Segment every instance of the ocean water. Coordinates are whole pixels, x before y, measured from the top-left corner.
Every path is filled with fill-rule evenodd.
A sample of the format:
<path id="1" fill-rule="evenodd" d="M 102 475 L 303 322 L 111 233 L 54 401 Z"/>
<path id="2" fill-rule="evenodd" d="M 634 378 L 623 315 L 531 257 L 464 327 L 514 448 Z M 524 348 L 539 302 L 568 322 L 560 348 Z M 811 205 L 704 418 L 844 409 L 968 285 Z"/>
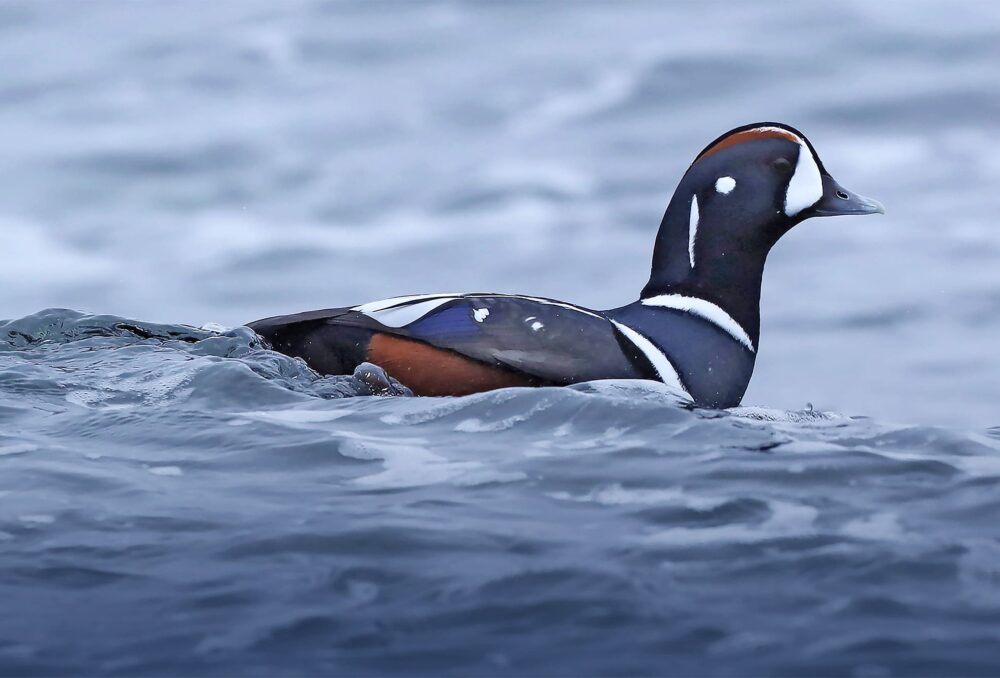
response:
<path id="1" fill-rule="evenodd" d="M 580 3 L 539 2 L 234 3 L 7 2 L 0 5 L 0 234 L 0 476 L 0 675 L 996 675 L 1000 670 L 1000 414 L 1000 192 L 1000 5 L 980 3 Z M 511 389 L 462 398 L 377 397 L 352 377 L 320 377 L 299 362 L 267 350 L 242 323 L 265 316 L 412 293 L 454 290 L 520 292 L 605 308 L 632 300 L 646 279 L 654 232 L 677 179 L 704 144 L 732 126 L 775 119 L 804 130 L 841 184 L 886 203 L 884 218 L 813 220 L 794 229 L 771 254 L 765 278 L 760 358 L 744 407 L 725 412 L 685 409 L 665 387 L 643 382 L 603 382 L 562 389 Z"/>

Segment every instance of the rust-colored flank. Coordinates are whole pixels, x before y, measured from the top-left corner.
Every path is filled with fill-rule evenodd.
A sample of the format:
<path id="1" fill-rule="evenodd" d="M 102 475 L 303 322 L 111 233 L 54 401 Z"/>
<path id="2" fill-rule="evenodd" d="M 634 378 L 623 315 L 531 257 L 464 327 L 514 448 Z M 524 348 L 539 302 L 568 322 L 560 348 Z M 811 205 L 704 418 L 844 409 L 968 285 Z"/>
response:
<path id="1" fill-rule="evenodd" d="M 376 334 L 371 340 L 367 353 L 367 360 L 381 367 L 390 375 L 411 389 L 415 395 L 428 396 L 463 395 L 507 387 L 536 385 L 531 379 L 514 373 L 503 368 L 491 366 L 446 350 L 436 348 L 425 343 L 384 334 Z"/>
<path id="2" fill-rule="evenodd" d="M 798 136 L 785 130 L 775 127 L 760 127 L 735 133 L 726 137 L 707 149 L 699 155 L 696 161 L 711 155 L 725 148 L 748 141 L 760 139 L 784 139 L 797 144 L 801 142 Z"/>

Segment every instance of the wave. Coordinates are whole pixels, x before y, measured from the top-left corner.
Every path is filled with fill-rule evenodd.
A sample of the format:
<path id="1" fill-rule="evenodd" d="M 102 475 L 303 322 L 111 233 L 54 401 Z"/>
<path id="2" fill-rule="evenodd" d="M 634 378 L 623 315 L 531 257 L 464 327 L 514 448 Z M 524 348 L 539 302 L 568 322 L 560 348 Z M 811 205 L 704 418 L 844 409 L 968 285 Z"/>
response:
<path id="1" fill-rule="evenodd" d="M 799 673 L 877 664 L 901 673 L 930 659 L 965 673 L 990 673 L 996 662 L 975 640 L 995 607 L 993 523 L 999 506 L 1000 442 L 995 435 L 889 423 L 825 412 L 744 407 L 726 411 L 689 409 L 662 385 L 646 382 L 595 382 L 568 388 L 508 389 L 457 398 L 374 397 L 361 379 L 319 376 L 301 361 L 268 350 L 249 329 L 166 325 L 51 309 L 0 324 L 0 532 L 7 616 L 0 620 L 0 673 L 219 673 L 286 666 L 290 652 L 304 671 L 388 674 L 401 670 L 483 672 L 491 674 L 717 672 L 737 664 L 753 673 Z M 915 639 L 945 618 L 949 632 L 928 645 Z M 38 606 L 55 595 L 62 601 L 58 612 Z M 97 599 L 102 623 L 92 623 Z"/>

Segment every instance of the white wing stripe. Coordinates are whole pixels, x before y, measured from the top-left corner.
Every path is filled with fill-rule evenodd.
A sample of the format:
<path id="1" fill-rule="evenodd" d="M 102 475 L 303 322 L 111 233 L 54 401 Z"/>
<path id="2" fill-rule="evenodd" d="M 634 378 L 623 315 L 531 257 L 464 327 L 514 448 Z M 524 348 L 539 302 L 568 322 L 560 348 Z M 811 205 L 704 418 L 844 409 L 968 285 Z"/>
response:
<path id="1" fill-rule="evenodd" d="M 405 296 L 376 301 L 352 307 L 351 310 L 362 313 L 390 327 L 401 327 L 425 315 L 446 302 L 458 299 L 502 298 L 521 299 L 563 308 L 604 320 L 601 315 L 588 310 L 562 302 L 546 299 L 521 295 L 499 294 L 466 294 L 442 293 Z M 407 316 L 403 311 L 411 308 L 415 309 L 410 320 L 404 321 Z"/>
<path id="2" fill-rule="evenodd" d="M 388 327 L 400 328 L 423 317 L 439 307 L 454 300 L 451 296 L 446 298 L 433 299 L 366 313 L 370 317 Z"/>
<path id="3" fill-rule="evenodd" d="M 711 322 L 729 334 L 752 352 L 756 351 L 751 339 L 742 326 L 736 321 L 724 310 L 715 304 L 699 298 L 680 295 L 660 295 L 641 300 L 642 305 L 676 309 L 687 312 Z"/>
<path id="4" fill-rule="evenodd" d="M 668 386 L 680 391 L 690 399 L 690 395 L 683 385 L 677 372 L 665 354 L 643 335 L 631 328 L 617 321 L 611 320 L 614 326 L 640 350 L 653 366 L 662 382 Z"/>
<path id="5" fill-rule="evenodd" d="M 454 293 L 441 293 L 439 294 L 431 294 L 404 296 L 392 298 L 371 302 L 353 307 L 350 309 L 367 315 L 373 312 L 380 311 L 392 307 L 405 305 L 425 300 L 436 299 L 444 297 L 453 298 L 457 298 L 462 295 Z"/>

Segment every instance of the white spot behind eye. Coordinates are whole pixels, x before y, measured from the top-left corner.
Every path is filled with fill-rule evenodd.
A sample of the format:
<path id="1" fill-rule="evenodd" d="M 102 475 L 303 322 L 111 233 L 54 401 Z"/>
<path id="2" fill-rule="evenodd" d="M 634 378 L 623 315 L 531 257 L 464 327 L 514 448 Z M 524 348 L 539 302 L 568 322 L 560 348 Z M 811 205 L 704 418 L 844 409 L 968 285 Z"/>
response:
<path id="1" fill-rule="evenodd" d="M 477 322 L 481 323 L 488 317 L 490 313 L 489 309 L 485 308 L 477 308 L 479 309 L 474 309 L 473 314 L 474 318 Z"/>
<path id="2" fill-rule="evenodd" d="M 731 177 L 725 176 L 718 179 L 715 184 L 715 190 L 719 193 L 724 195 L 730 193 L 734 188 L 737 182 Z"/>

